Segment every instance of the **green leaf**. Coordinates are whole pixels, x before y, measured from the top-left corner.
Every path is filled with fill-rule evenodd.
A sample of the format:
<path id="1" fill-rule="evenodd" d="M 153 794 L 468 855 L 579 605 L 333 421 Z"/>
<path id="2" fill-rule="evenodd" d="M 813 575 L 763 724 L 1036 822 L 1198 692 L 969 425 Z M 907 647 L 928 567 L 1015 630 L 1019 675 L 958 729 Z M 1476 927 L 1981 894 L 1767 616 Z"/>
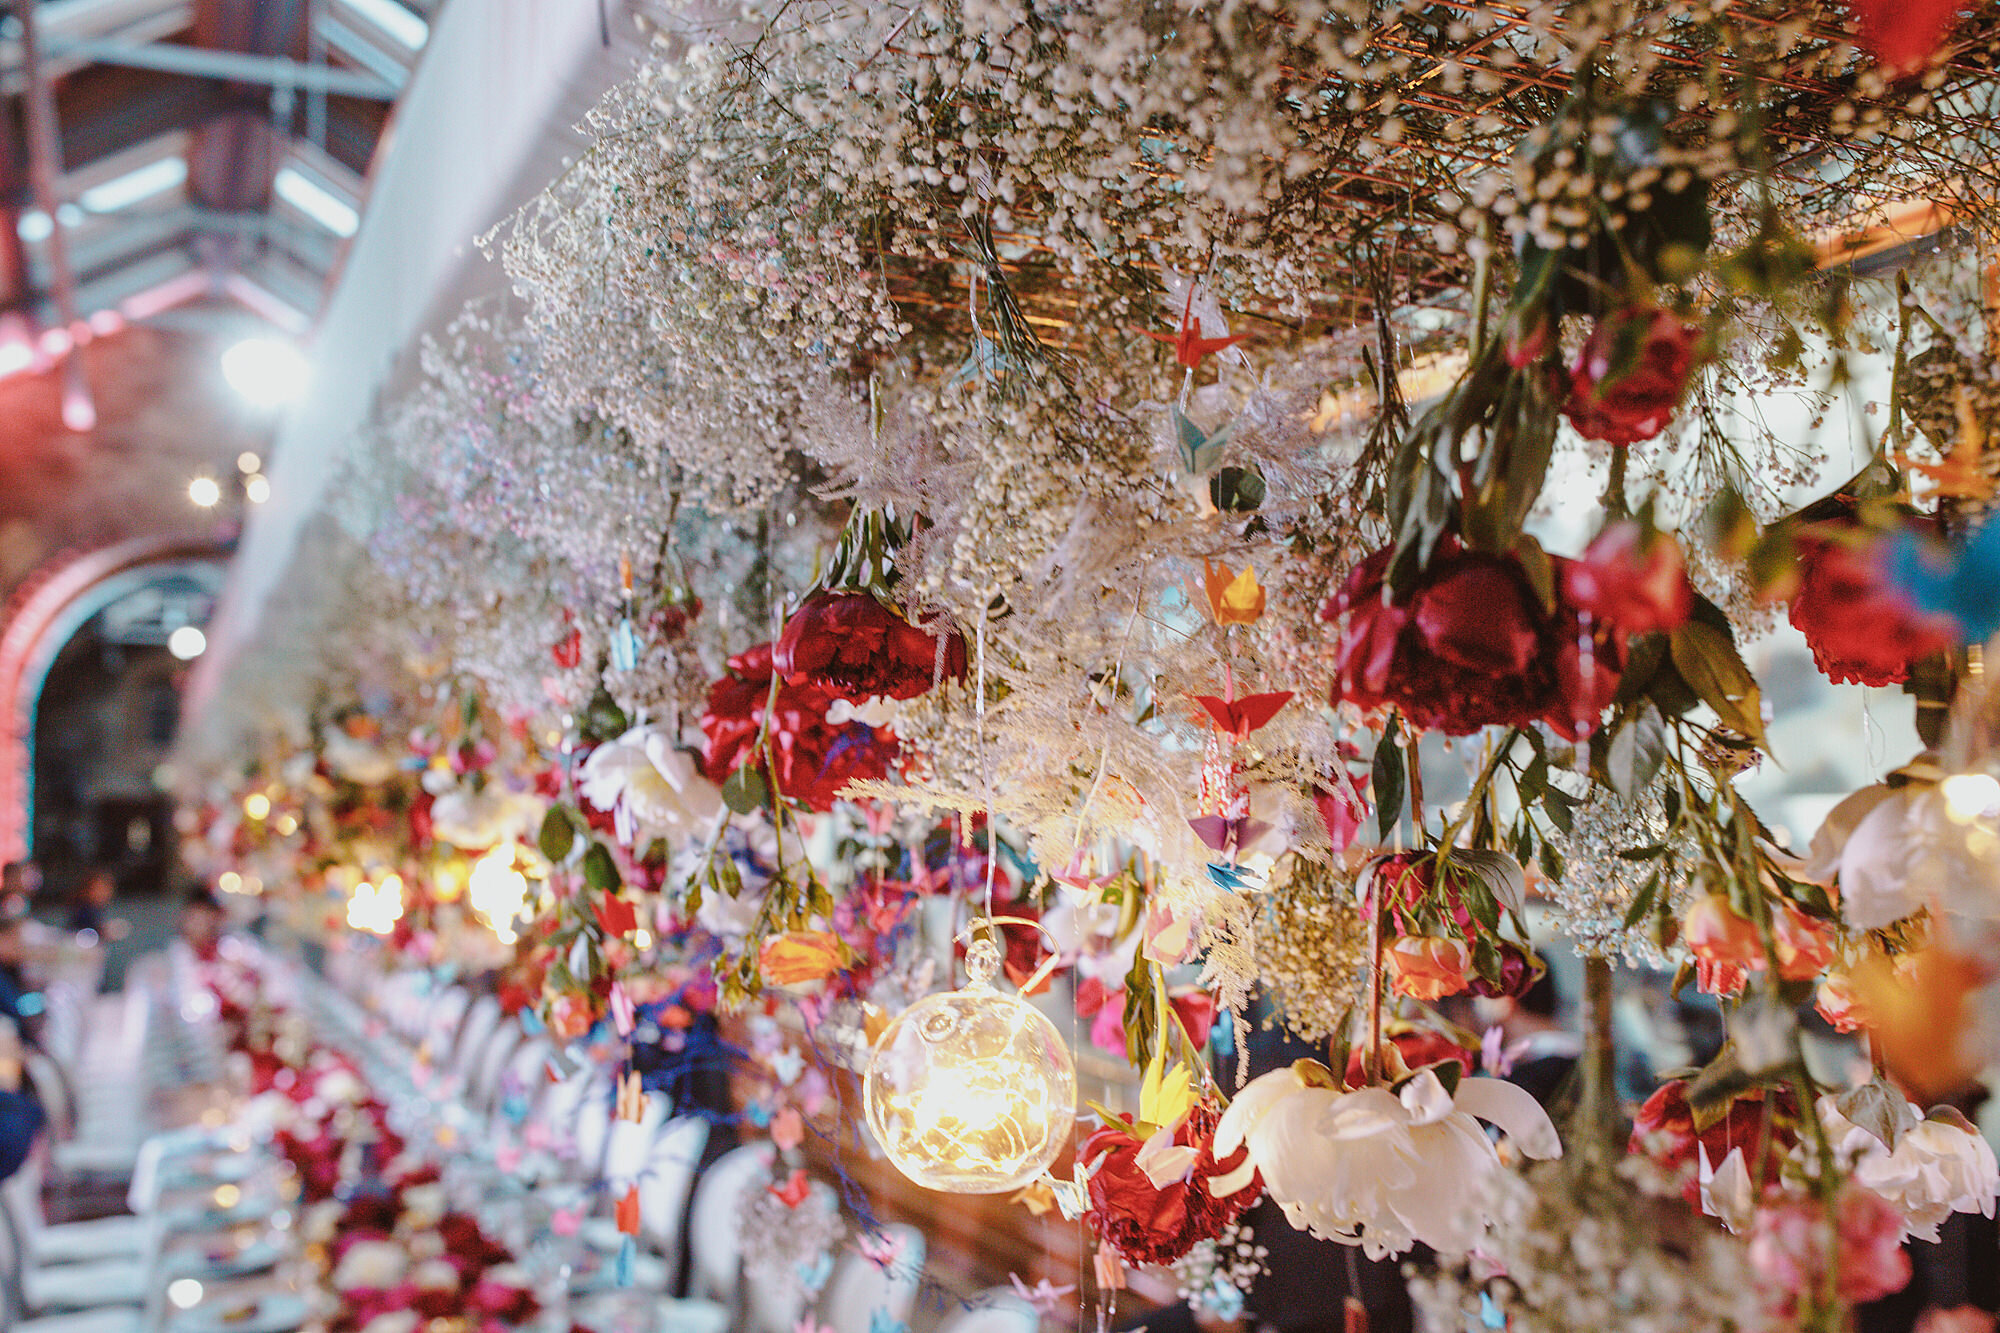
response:
<path id="1" fill-rule="evenodd" d="M 1403 756 L 1398 743 L 1399 725 L 1393 718 L 1384 731 L 1373 756 L 1371 777 L 1380 837 L 1386 841 L 1400 821 L 1405 792 L 1405 773 Z"/>
<path id="2" fill-rule="evenodd" d="M 1650 910 L 1661 887 L 1662 877 L 1659 869 L 1655 868 L 1643 885 L 1623 919 L 1623 929 L 1632 930 L 1642 921 Z"/>
<path id="3" fill-rule="evenodd" d="M 1607 759 L 1607 770 L 1613 790 L 1628 798 L 1636 796 L 1653 780 L 1666 756 L 1667 738 L 1664 720 L 1658 708 L 1649 701 L 1643 703 L 1611 737 Z"/>
<path id="4" fill-rule="evenodd" d="M 575 844 L 575 829 L 566 806 L 554 805 L 547 811 L 538 834 L 538 847 L 544 857 L 552 864 L 562 863 L 570 854 Z"/>
<path id="5" fill-rule="evenodd" d="M 1769 750 L 1761 717 L 1760 696 L 1757 684 L 1726 634 L 1705 623 L 1691 620 L 1672 631 L 1669 647 L 1674 665 L 1686 682 L 1725 724 Z"/>
<path id="6" fill-rule="evenodd" d="M 1525 907 L 1525 879 L 1520 862 L 1501 851 L 1481 848 L 1451 852 L 1451 861 L 1465 876 L 1477 880 L 1499 905 L 1518 915 Z"/>
<path id="7" fill-rule="evenodd" d="M 1878 1072 L 1870 1081 L 1836 1098 L 1836 1107 L 1847 1119 L 1880 1140 L 1885 1148 L 1893 1152 L 1900 1136 L 1916 1126 L 1917 1121 L 1905 1096 L 1885 1082 Z"/>
<path id="8" fill-rule="evenodd" d="M 1251 513 L 1262 505 L 1267 495 L 1267 485 L 1261 472 L 1254 466 L 1242 467 L 1231 466 L 1221 468 L 1210 478 L 1209 487 L 1210 498 L 1216 509 L 1224 513 L 1239 514 Z"/>
<path id="9" fill-rule="evenodd" d="M 1538 850 L 1537 857 L 1539 866 L 1544 876 L 1551 881 L 1562 881 L 1566 868 L 1565 860 L 1550 842 L 1544 840 Z"/>
<path id="10" fill-rule="evenodd" d="M 601 890 L 614 890 L 621 886 L 622 878 L 608 848 L 603 843 L 593 841 L 585 851 L 582 864 L 585 882 L 591 888 Z"/>
<path id="11" fill-rule="evenodd" d="M 1542 794 L 1542 808 L 1557 829 L 1566 834 L 1571 831 L 1575 812 L 1579 804 L 1579 800 L 1554 785 L 1549 785 Z"/>
<path id="12" fill-rule="evenodd" d="M 745 763 L 728 776 L 720 790 L 724 802 L 733 813 L 745 815 L 764 809 L 769 800 L 769 789 L 761 770 L 753 763 Z"/>

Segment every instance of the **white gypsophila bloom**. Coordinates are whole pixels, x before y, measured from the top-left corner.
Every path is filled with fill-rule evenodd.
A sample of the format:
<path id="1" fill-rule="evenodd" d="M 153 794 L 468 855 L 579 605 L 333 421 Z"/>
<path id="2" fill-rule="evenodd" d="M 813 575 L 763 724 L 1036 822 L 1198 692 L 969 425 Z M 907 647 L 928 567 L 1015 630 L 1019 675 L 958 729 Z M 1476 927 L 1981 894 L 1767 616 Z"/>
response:
<path id="1" fill-rule="evenodd" d="M 1846 1119 L 1831 1094 L 1820 1097 L 1817 1107 L 1834 1153 L 1850 1166 L 1856 1183 L 1884 1197 L 1904 1215 L 1907 1236 L 1936 1242 L 1939 1225 L 1953 1212 L 1977 1213 L 1991 1218 L 2000 1194 L 2000 1169 L 1993 1150 L 1976 1128 L 1956 1113 L 1935 1113 L 1925 1118 L 1913 1104 L 1906 1104 L 1893 1149 L 1874 1133 Z"/>
<path id="2" fill-rule="evenodd" d="M 660 727 L 642 724 L 597 747 L 586 759 L 579 774 L 579 791 L 594 807 L 613 813 L 616 835 L 624 845 L 642 847 L 657 837 L 676 847 L 713 831 L 724 810 L 720 790 L 702 775 L 693 756 L 677 746 L 675 737 Z"/>
<path id="3" fill-rule="evenodd" d="M 1239 1170 L 1210 1183 L 1219 1197 L 1246 1186 L 1253 1172 L 1261 1172 L 1268 1192 L 1294 1227 L 1346 1244 L 1359 1245 L 1371 1259 L 1400 1254 L 1421 1242 L 1444 1254 L 1463 1254 L 1479 1243 L 1495 1213 L 1485 1191 L 1490 1177 L 1505 1171 L 1494 1145 L 1478 1122 L 1483 1119 L 1506 1132 L 1519 1152 L 1536 1159 L 1560 1157 L 1563 1148 L 1547 1113 L 1520 1087 L 1492 1078 L 1466 1077 L 1450 1092 L 1432 1069 L 1420 1072 L 1395 1091 L 1371 1086 L 1351 1092 L 1307 1081 L 1290 1067 L 1264 1075 L 1240 1091 L 1217 1125 L 1213 1151 L 1222 1159 L 1247 1146 L 1247 1160 Z"/>
<path id="4" fill-rule="evenodd" d="M 1565 1164 L 1531 1164 L 1525 1172 L 1501 1171 L 1490 1182 L 1496 1218 L 1475 1254 L 1410 1275 L 1409 1290 L 1426 1328 L 1481 1327 L 1490 1310 L 1524 1333 L 1735 1333 L 1764 1326 L 1766 1312 L 1744 1242 L 1688 1208 L 1672 1189 L 1657 1194 L 1620 1174 L 1602 1180 L 1573 1176 Z"/>

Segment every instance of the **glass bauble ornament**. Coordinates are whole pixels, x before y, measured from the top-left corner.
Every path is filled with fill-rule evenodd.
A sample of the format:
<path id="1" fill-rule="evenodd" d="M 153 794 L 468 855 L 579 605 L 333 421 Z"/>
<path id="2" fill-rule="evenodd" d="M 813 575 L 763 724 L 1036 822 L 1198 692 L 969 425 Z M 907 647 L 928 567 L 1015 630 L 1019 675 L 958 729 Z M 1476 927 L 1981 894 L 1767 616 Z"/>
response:
<path id="1" fill-rule="evenodd" d="M 975 1194 L 1010 1192 L 1022 1188 L 1044 1172 L 1068 1140 L 1073 1126 L 1076 1090 L 1073 1060 L 1054 1023 L 1021 998 L 997 991 L 990 983 L 1000 964 L 1000 951 L 989 935 L 967 947 L 968 984 L 962 990 L 931 996 L 910 1007 L 883 1031 L 873 1049 L 863 1085 L 869 1126 L 894 1166 L 918 1185 L 945 1192 Z"/>

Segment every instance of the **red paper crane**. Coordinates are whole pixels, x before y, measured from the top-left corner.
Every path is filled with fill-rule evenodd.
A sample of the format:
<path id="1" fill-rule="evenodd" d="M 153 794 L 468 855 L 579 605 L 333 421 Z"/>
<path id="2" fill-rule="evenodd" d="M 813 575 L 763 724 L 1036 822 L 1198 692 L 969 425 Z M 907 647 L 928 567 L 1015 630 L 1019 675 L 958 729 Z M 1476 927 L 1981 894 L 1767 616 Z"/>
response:
<path id="1" fill-rule="evenodd" d="M 1187 297 L 1177 333 L 1171 336 L 1148 330 L 1140 330 L 1145 336 L 1174 346 L 1176 363 L 1189 370 L 1195 369 L 1204 357 L 1246 340 L 1250 335 L 1246 333 L 1215 338 L 1203 338 L 1200 333 L 1200 322 L 1192 316 L 1192 301 L 1195 289 L 1195 282 L 1190 279 Z"/>

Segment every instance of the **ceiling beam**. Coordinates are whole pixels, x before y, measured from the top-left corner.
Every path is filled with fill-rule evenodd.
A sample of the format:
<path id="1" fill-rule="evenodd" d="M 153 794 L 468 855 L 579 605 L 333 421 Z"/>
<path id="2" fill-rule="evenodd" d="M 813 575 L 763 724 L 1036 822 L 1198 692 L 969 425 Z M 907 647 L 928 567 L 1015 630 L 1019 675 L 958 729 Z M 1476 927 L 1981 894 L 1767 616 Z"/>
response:
<path id="1" fill-rule="evenodd" d="M 96 63 L 148 69 L 206 79 L 281 87 L 304 92 L 315 91 L 376 101 L 393 101 L 401 88 L 374 73 L 304 63 L 285 58 L 161 43 L 134 46 L 112 41 L 87 40 L 56 43 L 49 54 Z"/>

